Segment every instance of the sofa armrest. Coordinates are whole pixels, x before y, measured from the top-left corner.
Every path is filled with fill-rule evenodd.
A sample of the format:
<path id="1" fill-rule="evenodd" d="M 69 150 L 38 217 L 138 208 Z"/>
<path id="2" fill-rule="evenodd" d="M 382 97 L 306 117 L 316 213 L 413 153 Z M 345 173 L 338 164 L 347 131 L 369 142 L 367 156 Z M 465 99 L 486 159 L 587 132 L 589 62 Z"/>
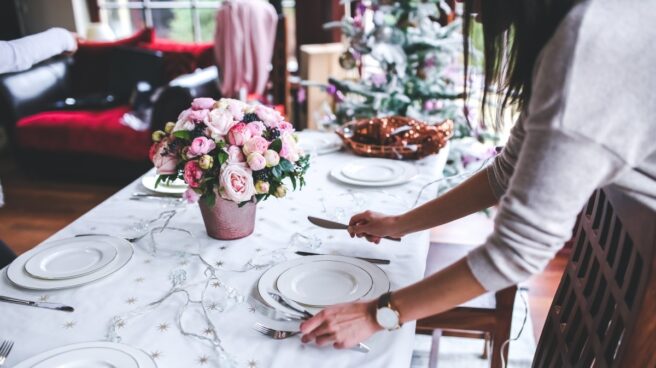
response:
<path id="1" fill-rule="evenodd" d="M 167 122 L 171 121 L 176 122 L 178 116 L 181 112 L 189 107 L 193 99 L 199 97 L 207 97 L 218 98 L 220 94 L 217 86 L 218 80 L 218 71 L 215 65 L 207 68 L 199 70 L 193 73 L 181 76 L 173 80 L 159 92 L 155 99 L 153 107 L 151 122 L 151 129 L 154 130 L 162 129 Z"/>
<path id="2" fill-rule="evenodd" d="M 63 99 L 71 95 L 71 84 L 70 71 L 72 64 L 72 57 L 68 55 L 60 55 L 38 64 L 29 69 L 24 71 L 0 75 L 0 124 L 5 124 L 8 129 L 12 131 L 17 120 L 24 117 L 48 109 L 54 101 Z"/>

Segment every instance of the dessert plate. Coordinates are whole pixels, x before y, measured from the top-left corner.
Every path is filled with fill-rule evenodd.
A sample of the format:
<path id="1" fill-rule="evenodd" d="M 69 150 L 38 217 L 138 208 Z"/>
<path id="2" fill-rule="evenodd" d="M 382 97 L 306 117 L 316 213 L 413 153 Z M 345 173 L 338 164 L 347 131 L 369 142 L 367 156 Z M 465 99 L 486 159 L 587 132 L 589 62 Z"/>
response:
<path id="1" fill-rule="evenodd" d="M 117 257 L 117 250 L 111 243 L 103 241 L 96 241 L 87 237 L 80 237 L 57 242 L 60 245 L 53 245 L 46 249 L 40 250 L 25 263 L 25 270 L 34 277 L 53 280 L 60 279 L 66 279 L 83 276 L 97 271 L 106 266 Z"/>
<path id="2" fill-rule="evenodd" d="M 298 133 L 299 137 L 299 145 L 305 152 L 310 154 L 315 153 L 318 155 L 322 155 L 338 151 L 342 148 L 342 140 L 334 133 L 309 130 L 305 130 Z"/>
<path id="3" fill-rule="evenodd" d="M 147 189 L 153 192 L 164 194 L 176 195 L 180 195 L 186 191 L 188 187 L 186 183 L 182 180 L 178 179 L 170 183 L 162 181 L 155 188 L 155 184 L 157 180 L 157 176 L 152 175 L 148 174 L 143 176 L 141 181 L 143 186 Z"/>
<path id="4" fill-rule="evenodd" d="M 94 272 L 77 277 L 65 279 L 48 280 L 34 277 L 25 270 L 25 265 L 33 256 L 54 246 L 58 246 L 65 242 L 72 242 L 80 237 L 64 239 L 43 244 L 23 254 L 14 260 L 6 269 L 8 279 L 17 286 L 34 290 L 55 290 L 79 286 L 101 279 L 119 270 L 127 264 L 133 255 L 134 251 L 131 243 L 124 239 L 119 238 L 106 235 L 90 235 L 83 238 L 90 242 L 104 242 L 114 246 L 117 252 L 116 256 L 110 263 Z"/>
<path id="5" fill-rule="evenodd" d="M 386 273 L 379 267 L 371 263 L 356 258 L 334 255 L 319 255 L 317 256 L 307 256 L 294 259 L 279 264 L 272 267 L 263 273 L 256 286 L 260 299 L 273 308 L 290 313 L 294 312 L 283 306 L 270 296 L 268 292 L 270 290 L 280 291 L 277 287 L 278 278 L 287 270 L 296 266 L 313 263 L 319 261 L 328 261 L 349 263 L 359 267 L 371 276 L 372 282 L 372 288 L 360 299 L 373 299 L 390 290 L 390 282 Z M 312 313 L 317 313 L 325 306 L 307 306 L 307 310 Z"/>
<path id="6" fill-rule="evenodd" d="M 334 167 L 329 174 L 336 180 L 343 183 L 352 185 L 370 187 L 377 187 L 390 186 L 404 184 L 412 180 L 418 175 L 418 171 L 415 166 L 405 162 L 394 160 L 371 158 L 362 158 Z"/>
<path id="7" fill-rule="evenodd" d="M 352 302 L 360 299 L 370 291 L 373 284 L 372 276 L 361 268 L 351 263 L 332 261 L 317 261 L 299 265 L 288 269 L 279 276 L 276 285 L 281 294 L 297 302 L 311 306 L 324 306 Z"/>
<path id="8" fill-rule="evenodd" d="M 53 349 L 34 356 L 13 367 L 16 368 L 129 368 L 155 368 L 157 367 L 151 357 L 144 352 L 136 348 L 121 344 L 109 342 L 90 342 L 86 343 L 75 344 Z"/>

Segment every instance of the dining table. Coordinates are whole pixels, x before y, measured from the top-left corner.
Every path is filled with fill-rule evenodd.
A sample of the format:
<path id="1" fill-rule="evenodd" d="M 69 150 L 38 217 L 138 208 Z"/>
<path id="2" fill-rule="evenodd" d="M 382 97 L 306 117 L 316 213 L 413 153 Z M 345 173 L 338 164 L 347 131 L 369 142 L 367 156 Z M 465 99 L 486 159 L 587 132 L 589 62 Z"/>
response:
<path id="1" fill-rule="evenodd" d="M 90 234 L 104 234 L 131 240 L 134 252 L 128 263 L 115 273 L 85 285 L 57 290 L 30 290 L 16 286 L 9 279 L 4 268 L 0 282 L 0 295 L 30 300 L 61 303 L 75 307 L 71 313 L 0 302 L 0 337 L 14 341 L 14 348 L 6 363 L 9 367 L 45 351 L 70 344 L 94 341 L 114 341 L 137 348 L 148 354 L 159 367 L 330 367 L 410 367 L 415 338 L 415 323 L 407 322 L 399 330 L 379 332 L 364 342 L 371 349 L 368 353 L 302 343 L 298 335 L 276 341 L 252 328 L 263 317 L 261 301 L 253 294 L 259 278 L 272 265 L 299 257 L 297 251 L 391 260 L 389 265 L 378 265 L 389 278 L 392 291 L 413 283 L 424 277 L 430 235 L 426 230 L 405 236 L 400 242 L 383 239 L 378 246 L 359 238 L 351 238 L 346 231 L 318 228 L 307 221 L 309 215 L 347 223 L 351 215 L 367 209 L 389 213 L 402 213 L 417 204 L 434 198 L 437 194 L 436 180 L 440 179 L 449 149 L 443 149 L 440 153 L 419 160 L 406 162 L 416 167 L 418 175 L 408 182 L 386 187 L 366 187 L 344 184 L 330 175 L 331 170 L 346 162 L 360 158 L 345 150 L 321 155 L 313 154 L 304 187 L 295 191 L 289 190 L 285 198 L 271 198 L 257 204 L 254 234 L 238 240 L 216 240 L 207 235 L 198 205 L 167 197 L 135 197 L 134 193 L 145 193 L 141 179 L 137 179 L 43 242 L 36 249 L 54 241 Z M 153 169 L 143 175 L 155 175 Z"/>

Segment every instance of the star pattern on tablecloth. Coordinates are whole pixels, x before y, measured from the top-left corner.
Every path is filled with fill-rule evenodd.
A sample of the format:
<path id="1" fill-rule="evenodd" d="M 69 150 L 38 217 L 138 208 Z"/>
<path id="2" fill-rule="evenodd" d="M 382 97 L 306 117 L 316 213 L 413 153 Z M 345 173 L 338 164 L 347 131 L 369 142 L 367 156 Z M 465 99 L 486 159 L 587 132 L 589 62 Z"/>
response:
<path id="1" fill-rule="evenodd" d="M 247 364 L 247 367 L 250 368 L 257 368 L 257 361 L 253 360 L 249 360 Z"/>
<path id="2" fill-rule="evenodd" d="M 144 277 L 138 277 L 134 279 L 134 282 L 137 283 L 142 283 L 146 280 L 145 279 Z"/>
<path id="3" fill-rule="evenodd" d="M 262 252 L 263 249 L 258 247 L 258 248 L 255 249 L 255 252 L 258 253 Z"/>
<path id="4" fill-rule="evenodd" d="M 49 298 L 49 296 L 47 295 L 42 295 L 37 299 L 41 302 L 47 302 Z"/>
<path id="5" fill-rule="evenodd" d="M 248 307 L 248 311 L 251 313 L 255 313 L 256 311 L 255 307 L 253 307 L 252 305 Z"/>
<path id="6" fill-rule="evenodd" d="M 156 350 L 156 351 L 151 352 L 150 355 L 152 359 L 156 359 L 161 358 L 162 354 L 162 352 Z"/>
<path id="7" fill-rule="evenodd" d="M 165 322 L 158 324 L 157 328 L 160 332 L 164 332 L 168 331 L 169 327 L 169 324 Z"/>
<path id="8" fill-rule="evenodd" d="M 335 238 L 334 237 L 333 235 L 329 235 L 328 234 L 327 239 L 331 240 Z"/>
<path id="9" fill-rule="evenodd" d="M 185 266 L 189 264 L 190 263 L 186 260 L 183 260 L 179 262 L 180 267 L 181 266 Z"/>
<path id="10" fill-rule="evenodd" d="M 71 329 L 75 327 L 76 323 L 75 321 L 69 320 L 71 321 L 67 321 L 63 324 L 63 328 L 66 329 Z"/>
<path id="11" fill-rule="evenodd" d="M 262 234 L 260 233 L 256 233 L 255 236 L 258 237 L 262 237 Z"/>
<path id="12" fill-rule="evenodd" d="M 129 297 L 125 302 L 130 305 L 132 305 L 136 303 L 138 299 L 134 297 Z"/>
<path id="13" fill-rule="evenodd" d="M 142 262 L 145 264 L 149 264 L 153 261 L 150 259 L 146 259 Z"/>
<path id="14" fill-rule="evenodd" d="M 208 327 L 204 329 L 203 332 L 204 335 L 213 335 L 214 333 L 214 329 L 210 327 Z"/>
<path id="15" fill-rule="evenodd" d="M 219 281 L 214 281 L 209 285 L 214 288 L 218 288 L 222 286 L 221 282 Z"/>
<path id="16" fill-rule="evenodd" d="M 216 261 L 215 263 L 216 267 L 220 267 L 219 268 L 223 266 L 224 264 L 224 262 L 222 261 Z"/>
<path id="17" fill-rule="evenodd" d="M 204 365 L 208 363 L 209 361 L 209 357 L 207 355 L 203 355 L 199 357 L 198 358 L 197 360 L 200 365 Z"/>
<path id="18" fill-rule="evenodd" d="M 218 304 L 214 302 L 210 302 L 206 307 L 208 310 L 215 311 L 219 309 L 219 305 Z"/>
<path id="19" fill-rule="evenodd" d="M 124 327 L 125 327 L 126 323 L 124 320 L 121 319 L 117 321 L 115 325 L 118 328 L 116 329 L 120 329 Z"/>
<path id="20" fill-rule="evenodd" d="M 220 250 L 226 250 L 228 247 L 224 245 L 224 246 L 219 247 Z"/>

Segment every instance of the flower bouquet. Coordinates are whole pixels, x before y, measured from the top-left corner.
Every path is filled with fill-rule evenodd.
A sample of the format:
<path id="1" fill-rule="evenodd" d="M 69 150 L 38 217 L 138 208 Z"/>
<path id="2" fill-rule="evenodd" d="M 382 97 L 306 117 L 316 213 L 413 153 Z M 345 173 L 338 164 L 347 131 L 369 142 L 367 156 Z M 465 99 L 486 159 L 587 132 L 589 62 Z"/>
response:
<path id="1" fill-rule="evenodd" d="M 293 189 L 305 186 L 304 176 L 309 166 L 309 158 L 298 145 L 293 126 L 276 110 L 262 105 L 252 106 L 234 99 L 195 98 L 189 109 L 183 111 L 176 122 L 167 123 L 164 130 L 153 132 L 153 144 L 150 150 L 150 158 L 156 167 L 158 176 L 156 187 L 161 181 L 169 182 L 181 178 L 190 186 L 183 196 L 189 202 L 199 202 L 208 234 L 218 239 L 234 239 L 246 236 L 253 232 L 256 203 L 272 196 L 280 198 L 286 195 L 287 187 L 282 181 L 288 177 Z"/>

